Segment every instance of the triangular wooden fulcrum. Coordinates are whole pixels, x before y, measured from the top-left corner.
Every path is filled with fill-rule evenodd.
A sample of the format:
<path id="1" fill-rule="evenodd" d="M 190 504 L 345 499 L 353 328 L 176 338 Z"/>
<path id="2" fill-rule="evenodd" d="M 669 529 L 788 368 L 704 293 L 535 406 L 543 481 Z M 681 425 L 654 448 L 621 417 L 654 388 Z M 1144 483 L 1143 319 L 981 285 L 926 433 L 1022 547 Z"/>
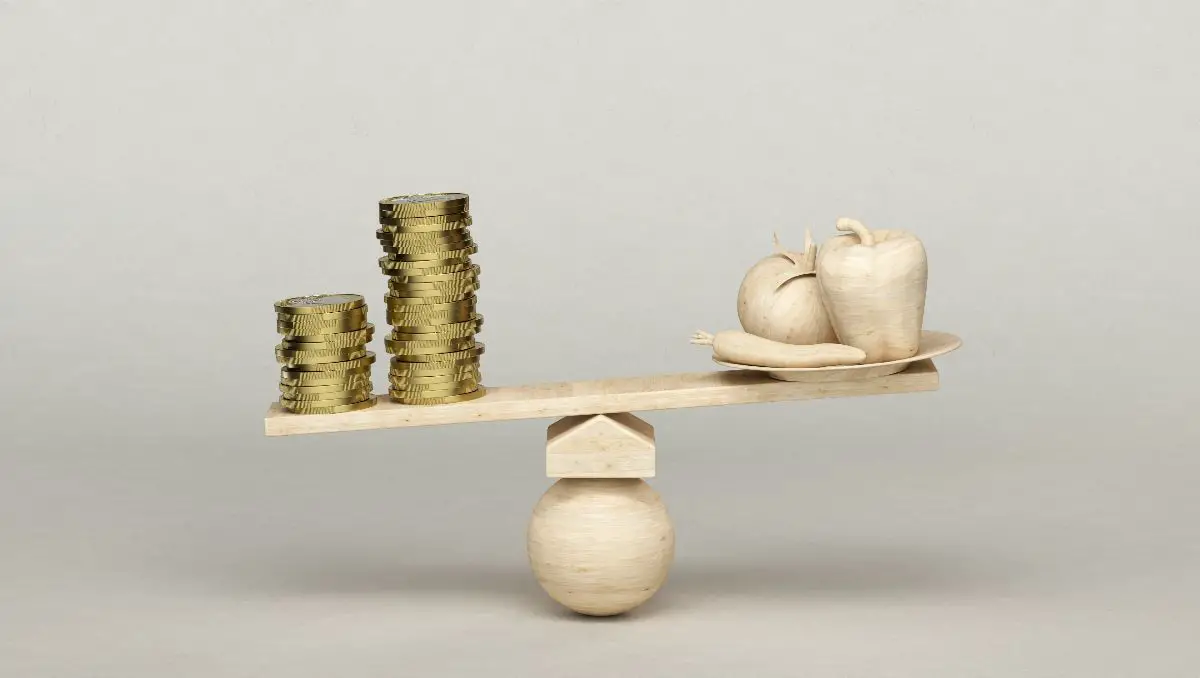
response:
<path id="1" fill-rule="evenodd" d="M 655 476 L 655 436 L 653 427 L 645 421 L 629 413 L 612 413 L 608 414 L 570 416 L 559 420 L 547 428 L 547 476 L 554 478 L 647 478 Z"/>

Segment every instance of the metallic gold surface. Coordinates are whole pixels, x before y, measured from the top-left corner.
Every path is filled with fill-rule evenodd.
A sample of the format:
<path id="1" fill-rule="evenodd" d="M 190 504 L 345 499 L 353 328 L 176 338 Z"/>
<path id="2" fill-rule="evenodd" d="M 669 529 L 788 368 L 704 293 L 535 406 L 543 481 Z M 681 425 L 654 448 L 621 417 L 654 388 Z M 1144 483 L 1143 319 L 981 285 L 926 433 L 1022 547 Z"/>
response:
<path id="1" fill-rule="evenodd" d="M 477 304 L 477 298 L 473 293 L 463 299 L 445 302 L 430 301 L 429 299 L 421 298 L 411 300 L 407 298 L 387 295 L 385 301 L 388 313 L 393 315 L 402 314 L 426 314 L 452 312 L 466 312 L 467 316 L 464 320 L 468 319 L 474 312 Z"/>
<path id="2" fill-rule="evenodd" d="M 377 404 L 377 397 L 373 396 L 364 401 L 347 405 L 331 406 L 327 407 L 323 406 L 316 407 L 303 403 L 296 405 L 296 401 L 280 401 L 283 408 L 289 411 L 299 414 L 335 414 L 360 410 L 367 409 Z M 287 403 L 293 403 L 291 406 Z"/>
<path id="3" fill-rule="evenodd" d="M 365 306 L 358 309 L 341 313 L 300 315 L 293 315 L 277 314 L 277 328 L 286 328 L 295 332 L 299 333 L 309 330 L 322 330 L 326 328 L 347 327 L 354 329 L 363 329 L 367 323 L 367 311 Z"/>
<path id="4" fill-rule="evenodd" d="M 395 261 L 386 256 L 379 259 L 380 268 L 387 275 L 432 275 L 470 271 L 473 265 L 468 258 L 438 259 L 418 261 Z"/>
<path id="5" fill-rule="evenodd" d="M 280 387 L 313 387 L 330 385 L 351 387 L 355 384 L 364 380 L 369 384 L 371 380 L 371 368 L 369 364 L 361 367 L 342 371 L 300 371 L 285 369 L 281 370 Z"/>
<path id="6" fill-rule="evenodd" d="M 405 296 L 398 294 L 389 294 L 384 297 L 384 303 L 388 308 L 389 313 L 423 313 L 433 307 L 448 306 L 452 304 L 465 304 L 469 301 L 473 308 L 478 297 L 473 289 L 459 294 L 441 294 L 434 296 Z M 447 312 L 453 308 L 445 308 Z"/>
<path id="7" fill-rule="evenodd" d="M 394 290 L 390 288 L 386 296 L 401 300 L 405 303 L 417 304 L 448 303 L 454 301 L 460 301 L 473 295 L 479 290 L 477 285 L 463 286 L 457 290 Z"/>
<path id="8" fill-rule="evenodd" d="M 419 363 L 395 361 L 390 365 L 389 376 L 398 378 L 429 377 L 441 376 L 451 374 L 462 374 L 479 371 L 479 360 L 477 356 L 452 361 L 433 363 Z"/>
<path id="9" fill-rule="evenodd" d="M 385 339 L 385 348 L 389 354 L 398 355 L 416 355 L 453 352 L 472 348 L 477 344 L 474 335 L 460 338 L 429 341 L 397 341 L 389 337 Z"/>
<path id="10" fill-rule="evenodd" d="M 332 373 L 347 372 L 363 367 L 371 365 L 376 361 L 376 356 L 373 352 L 367 351 L 364 357 L 357 358 L 340 362 L 336 362 L 315 364 L 296 364 L 288 365 L 288 372 L 313 372 Z"/>
<path id="11" fill-rule="evenodd" d="M 444 334 L 448 337 L 458 334 L 460 336 L 467 336 L 459 333 L 468 333 L 478 331 L 482 326 L 484 317 L 476 311 L 471 317 L 461 321 L 434 323 L 416 323 L 407 325 L 399 324 L 393 324 L 392 333 L 392 338 L 405 339 L 399 335 L 413 334 Z"/>
<path id="12" fill-rule="evenodd" d="M 300 400 L 299 396 L 328 393 L 348 393 L 372 388 L 372 381 L 369 375 L 363 375 L 353 380 L 337 383 L 314 385 L 294 386 L 281 384 L 279 388 L 286 398 Z"/>
<path id="13" fill-rule="evenodd" d="M 307 350 L 288 349 L 281 344 L 276 347 L 276 356 L 279 362 L 290 365 L 297 364 L 315 364 L 346 361 L 364 357 L 367 351 L 361 346 L 355 346 L 347 348 Z"/>
<path id="14" fill-rule="evenodd" d="M 390 361 L 390 373 L 395 374 L 415 376 L 430 376 L 463 369 L 478 369 L 480 360 L 478 355 L 455 357 L 444 357 L 436 360 L 417 362 L 404 360 L 399 356 L 393 356 Z M 448 354 L 439 354 L 443 356 Z"/>
<path id="15" fill-rule="evenodd" d="M 443 374 L 427 375 L 389 374 L 389 382 L 392 387 L 399 389 L 426 384 L 453 384 L 473 379 L 478 380 L 480 376 L 479 369 L 470 369 L 451 372 Z"/>
<path id="16" fill-rule="evenodd" d="M 281 400 L 292 402 L 325 402 L 332 405 L 343 404 L 349 404 L 364 400 L 372 395 L 373 388 L 370 384 L 348 390 L 314 393 L 291 390 L 281 390 Z"/>
<path id="17" fill-rule="evenodd" d="M 476 390 L 480 384 L 479 375 L 474 375 L 455 380 L 437 383 L 409 383 L 401 384 L 391 383 L 388 392 L 402 394 L 408 397 L 432 397 L 446 395 L 456 395 L 470 392 Z"/>
<path id="18" fill-rule="evenodd" d="M 389 265 L 404 263 L 423 263 L 429 261 L 443 262 L 437 265 L 446 265 L 444 262 L 454 262 L 458 260 L 468 261 L 470 256 L 478 252 L 478 248 L 474 244 L 460 249 L 433 251 L 419 251 L 396 254 L 389 253 L 386 258 Z"/>
<path id="19" fill-rule="evenodd" d="M 355 294 L 323 294 L 290 298 L 275 303 L 276 314 L 289 315 L 299 315 L 324 314 L 347 311 L 365 306 L 365 297 Z"/>
<path id="20" fill-rule="evenodd" d="M 429 282 L 405 282 L 389 278 L 388 283 L 389 293 L 399 296 L 406 296 L 406 292 L 439 292 L 456 293 L 479 288 L 482 281 L 477 275 L 460 279 Z"/>
<path id="21" fill-rule="evenodd" d="M 486 393 L 485 387 L 481 386 L 473 392 L 461 395 L 433 398 L 415 398 L 409 397 L 403 394 L 394 394 L 389 391 L 389 395 L 393 401 L 401 404 L 416 405 L 434 405 L 464 402 L 476 399 L 483 397 Z"/>
<path id="22" fill-rule="evenodd" d="M 456 243 L 473 241 L 470 231 L 465 227 L 433 232 L 402 232 L 382 229 L 376 230 L 376 236 L 381 244 L 399 247 L 417 245 L 426 245 L 435 247 L 446 246 Z"/>
<path id="23" fill-rule="evenodd" d="M 475 314 L 477 299 L 473 296 L 463 300 L 442 304 L 425 304 L 419 305 L 396 302 L 390 305 L 387 311 L 387 316 L 390 324 L 395 326 L 434 325 L 441 323 L 469 321 Z"/>
<path id="24" fill-rule="evenodd" d="M 464 312 L 445 312 L 420 314 L 406 313 L 388 314 L 387 319 L 388 323 L 395 327 L 409 328 L 433 325 L 458 323 L 469 318 L 471 314 L 469 310 Z"/>
<path id="25" fill-rule="evenodd" d="M 324 407 L 354 404 L 370 397 L 370 394 L 362 395 L 357 393 L 345 396 L 311 400 L 294 400 L 280 397 L 280 403 L 287 407 Z"/>
<path id="26" fill-rule="evenodd" d="M 468 257 L 480 250 L 473 240 L 455 240 L 438 245 L 427 244 L 423 242 L 413 245 L 408 242 L 398 245 L 391 245 L 386 242 L 382 242 L 383 248 L 389 259 L 395 262 L 419 262 L 426 259 L 438 259 L 448 257 Z"/>
<path id="27" fill-rule="evenodd" d="M 319 334 L 294 336 L 294 338 L 285 337 L 281 344 L 283 349 L 304 350 L 328 350 L 360 346 L 370 342 L 374 335 L 374 325 L 368 324 L 366 328 L 360 330 L 340 333 Z"/>
<path id="28" fill-rule="evenodd" d="M 408 362 L 427 363 L 436 363 L 451 362 L 469 358 L 473 358 L 482 355 L 485 351 L 485 344 L 480 342 L 471 348 L 458 351 L 437 354 L 421 355 L 397 355 L 392 357 L 392 364 Z"/>
<path id="29" fill-rule="evenodd" d="M 469 212 L 469 195 L 462 193 L 428 193 L 393 196 L 379 200 L 379 217 L 393 219 L 449 215 Z"/>
<path id="30" fill-rule="evenodd" d="M 379 221 L 380 225 L 387 229 L 399 230 L 440 226 L 444 228 L 466 228 L 472 225 L 473 221 L 469 213 L 464 211 L 459 213 L 453 214 L 424 217 L 395 218 L 381 215 Z"/>
<path id="31" fill-rule="evenodd" d="M 398 271 L 388 274 L 390 279 L 389 283 L 433 283 L 478 278 L 480 271 L 478 264 L 473 264 L 464 270 L 436 272 L 404 272 Z"/>

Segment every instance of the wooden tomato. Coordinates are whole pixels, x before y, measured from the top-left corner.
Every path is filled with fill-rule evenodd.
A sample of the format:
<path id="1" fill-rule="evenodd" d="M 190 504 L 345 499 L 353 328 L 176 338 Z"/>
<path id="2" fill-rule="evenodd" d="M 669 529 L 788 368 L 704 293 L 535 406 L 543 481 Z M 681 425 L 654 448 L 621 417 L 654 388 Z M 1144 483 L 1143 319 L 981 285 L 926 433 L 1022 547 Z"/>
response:
<path id="1" fill-rule="evenodd" d="M 775 341 L 791 344 L 812 344 L 837 343 L 837 337 L 821 299 L 815 272 L 815 264 L 818 253 L 810 232 L 806 231 L 805 248 L 803 253 L 793 253 L 784 249 L 776 236 L 775 241 L 775 253 L 757 262 L 745 275 L 738 292 L 738 316 L 742 327 L 747 333 Z"/>

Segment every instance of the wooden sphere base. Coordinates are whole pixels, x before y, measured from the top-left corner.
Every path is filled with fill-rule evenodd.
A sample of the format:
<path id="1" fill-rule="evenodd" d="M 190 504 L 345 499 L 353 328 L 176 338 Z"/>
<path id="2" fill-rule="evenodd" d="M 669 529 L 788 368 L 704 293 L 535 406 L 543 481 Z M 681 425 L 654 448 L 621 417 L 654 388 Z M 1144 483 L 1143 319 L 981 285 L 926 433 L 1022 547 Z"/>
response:
<path id="1" fill-rule="evenodd" d="M 610 616 L 630 611 L 650 599 L 664 583 L 674 556 L 674 530 L 661 497 L 641 478 L 600 479 L 596 478 L 564 478 L 557 481 L 543 496 L 535 507 L 528 531 L 528 555 L 537 581 L 554 600 L 579 613 L 592 616 Z"/>

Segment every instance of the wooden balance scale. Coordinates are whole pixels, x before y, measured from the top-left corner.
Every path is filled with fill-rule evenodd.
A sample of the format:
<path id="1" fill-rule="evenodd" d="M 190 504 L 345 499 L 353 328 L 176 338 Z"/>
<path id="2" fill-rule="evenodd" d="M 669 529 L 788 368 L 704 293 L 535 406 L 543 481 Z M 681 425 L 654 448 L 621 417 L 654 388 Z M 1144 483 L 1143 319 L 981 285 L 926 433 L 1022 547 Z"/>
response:
<path id="1" fill-rule="evenodd" d="M 604 616 L 625 613 L 650 599 L 665 581 L 675 553 L 674 530 L 661 499 L 644 480 L 655 475 L 655 436 L 653 427 L 631 412 L 934 391 L 940 379 L 931 358 L 957 348 L 962 342 L 950 334 L 927 332 L 922 336 L 922 350 L 929 340 L 935 349 L 921 351 L 913 360 L 872 373 L 861 370 L 813 370 L 810 380 L 794 371 L 787 375 L 742 369 L 509 387 L 488 387 L 486 396 L 470 402 L 430 406 L 411 406 L 392 403 L 383 395 L 372 409 L 332 415 L 303 415 L 284 412 L 276 402 L 265 417 L 266 435 L 281 436 L 539 418 L 558 418 L 547 430 L 546 476 L 558 479 L 536 505 L 527 535 L 530 563 L 539 583 L 554 600 L 585 615 Z"/>

